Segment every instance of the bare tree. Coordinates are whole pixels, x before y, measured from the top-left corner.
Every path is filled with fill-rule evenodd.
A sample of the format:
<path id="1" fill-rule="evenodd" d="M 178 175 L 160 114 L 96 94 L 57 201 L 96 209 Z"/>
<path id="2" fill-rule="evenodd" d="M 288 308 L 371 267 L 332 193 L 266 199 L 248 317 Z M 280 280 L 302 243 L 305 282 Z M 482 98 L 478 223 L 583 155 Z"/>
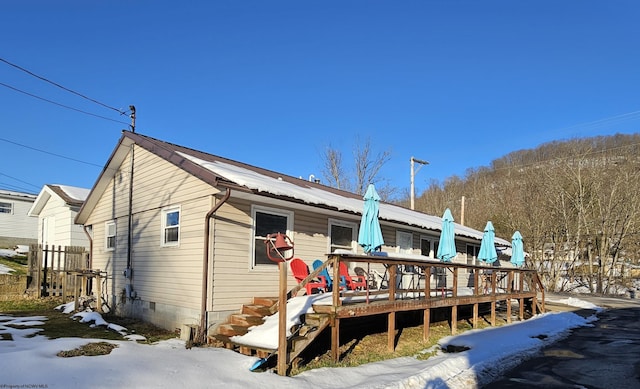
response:
<path id="1" fill-rule="evenodd" d="M 322 172 L 324 179 L 328 182 L 330 186 L 340 189 L 346 189 L 343 186 L 349 182 L 345 176 L 342 159 L 342 155 L 340 151 L 330 146 L 327 146 L 322 157 L 323 163 L 323 167 Z"/>
<path id="2" fill-rule="evenodd" d="M 530 255 L 526 265 L 538 270 L 546 289 L 552 291 L 565 290 L 578 282 L 593 292 L 607 293 L 616 292 L 610 288 L 630 283 L 631 269 L 640 263 L 640 150 L 640 134 L 619 135 L 550 142 L 535 149 L 516 151 L 492 162 L 491 166 L 468 170 L 464 178 L 454 177 L 446 179 L 443 183 L 435 182 L 416 200 L 416 209 L 438 216 L 446 207 L 459 214 L 461 196 L 466 196 L 465 225 L 481 230 L 488 219 L 493 221 L 497 236 L 508 239 L 516 229 L 524 236 L 525 250 Z"/>
<path id="3" fill-rule="evenodd" d="M 390 149 L 376 153 L 373 150 L 370 138 L 360 141 L 360 138 L 356 138 L 353 149 L 353 161 L 352 174 L 347 173 L 347 168 L 345 167 L 341 151 L 335 148 L 330 145 L 326 147 L 322 155 L 323 166 L 322 173 L 324 179 L 328 182 L 330 186 L 360 194 L 364 194 L 368 185 L 372 183 L 376 185 L 376 189 L 383 200 L 389 200 L 397 190 L 390 185 L 388 180 L 380 176 L 380 172 L 385 163 L 389 161 L 391 154 Z"/>
<path id="4" fill-rule="evenodd" d="M 385 163 L 389 161 L 391 154 L 389 150 L 382 151 L 373 156 L 370 138 L 367 138 L 364 142 L 360 142 L 357 137 L 353 152 L 355 171 L 355 181 L 353 187 L 355 193 L 364 194 L 368 185 L 382 180 L 378 176 Z M 381 190 L 383 185 L 381 185 Z"/>

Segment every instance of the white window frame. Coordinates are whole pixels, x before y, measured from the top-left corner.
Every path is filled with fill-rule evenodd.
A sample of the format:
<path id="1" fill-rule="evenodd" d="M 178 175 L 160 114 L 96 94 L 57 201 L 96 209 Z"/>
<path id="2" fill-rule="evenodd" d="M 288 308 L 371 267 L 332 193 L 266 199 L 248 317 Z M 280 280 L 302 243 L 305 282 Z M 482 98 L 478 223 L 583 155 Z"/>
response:
<path id="1" fill-rule="evenodd" d="M 117 241 L 117 225 L 115 220 L 113 220 L 105 222 L 105 251 L 114 251 L 116 247 Z M 113 236 L 113 246 L 109 246 L 109 238 Z M 113 227 L 113 233 L 111 236 L 110 231 L 110 227 Z"/>
<path id="2" fill-rule="evenodd" d="M 249 255 L 249 268 L 253 270 L 272 270 L 273 268 L 272 264 L 256 264 L 255 252 L 257 239 L 259 239 L 263 249 L 266 251 L 266 247 L 264 243 L 266 236 L 264 237 L 256 236 L 256 213 L 262 213 L 285 217 L 287 221 L 286 231 L 286 235 L 291 238 L 294 222 L 294 213 L 293 211 L 277 208 L 266 207 L 264 206 L 252 205 L 251 212 L 252 221 L 251 244 Z M 273 265 L 277 265 L 277 263 L 273 261 Z"/>
<path id="3" fill-rule="evenodd" d="M 478 261 L 477 255 L 479 254 L 480 249 L 480 245 L 467 243 L 465 249 L 465 260 L 467 265 L 477 265 Z M 472 256 L 471 261 L 469 261 L 469 248 L 473 246 L 475 255 Z"/>
<path id="4" fill-rule="evenodd" d="M 6 214 L 11 215 L 15 212 L 14 211 L 13 203 L 9 202 L 3 202 L 5 201 L 1 202 L 0 203 L 0 209 L 2 210 L 0 213 L 1 214 Z"/>
<path id="5" fill-rule="evenodd" d="M 357 223 L 336 219 L 328 219 L 327 242 L 327 249 L 329 253 L 334 253 L 334 246 L 332 243 L 332 226 L 339 226 L 349 228 L 351 228 L 352 232 L 351 242 L 350 249 L 354 254 L 357 253 L 357 237 L 358 227 Z M 335 249 L 345 249 L 347 248 L 339 247 Z"/>
<path id="6" fill-rule="evenodd" d="M 422 250 L 422 242 L 424 241 L 428 242 L 429 246 L 429 252 L 426 256 L 431 257 L 429 258 L 434 258 L 436 257 L 435 244 L 438 240 L 437 238 L 431 236 L 421 235 L 420 238 L 420 250 Z M 421 253 L 423 252 L 420 253 L 423 255 L 425 255 Z"/>
<path id="7" fill-rule="evenodd" d="M 409 254 L 413 254 L 413 233 L 411 232 L 406 231 L 396 230 L 396 252 L 399 253 Z M 409 252 L 405 252 L 401 251 L 400 243 L 403 235 L 406 238 L 408 235 L 410 238 L 410 245 Z"/>
<path id="8" fill-rule="evenodd" d="M 181 224 L 182 214 L 180 204 L 175 206 L 166 207 L 161 210 L 161 235 L 160 237 L 161 247 L 177 247 L 180 245 L 181 237 Z M 177 228 L 177 241 L 173 241 L 169 242 L 166 241 L 166 230 L 170 228 Z M 178 224 L 169 226 L 166 225 L 167 215 L 174 212 L 178 212 Z"/>

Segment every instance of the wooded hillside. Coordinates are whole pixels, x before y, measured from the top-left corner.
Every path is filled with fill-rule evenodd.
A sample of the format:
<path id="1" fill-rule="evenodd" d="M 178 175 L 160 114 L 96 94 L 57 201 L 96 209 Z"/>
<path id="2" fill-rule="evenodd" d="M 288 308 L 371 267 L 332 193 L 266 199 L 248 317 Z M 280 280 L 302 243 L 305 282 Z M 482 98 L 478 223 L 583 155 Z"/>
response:
<path id="1" fill-rule="evenodd" d="M 451 177 L 442 183 L 434 182 L 416 200 L 416 209 L 430 214 L 439 215 L 448 207 L 458 222 L 482 230 L 489 219 L 496 229 L 496 235 L 509 240 L 516 230 L 520 231 L 524 239 L 525 251 L 532 255 L 526 266 L 538 268 L 543 276 L 545 287 L 550 290 L 566 290 L 570 281 L 579 280 L 593 292 L 612 292 L 612 285 L 628 282 L 630 264 L 639 264 L 640 254 L 640 134 L 618 135 L 557 141 L 544 144 L 535 149 L 516 151 L 492 162 L 490 166 L 469 170 L 464 177 Z"/>

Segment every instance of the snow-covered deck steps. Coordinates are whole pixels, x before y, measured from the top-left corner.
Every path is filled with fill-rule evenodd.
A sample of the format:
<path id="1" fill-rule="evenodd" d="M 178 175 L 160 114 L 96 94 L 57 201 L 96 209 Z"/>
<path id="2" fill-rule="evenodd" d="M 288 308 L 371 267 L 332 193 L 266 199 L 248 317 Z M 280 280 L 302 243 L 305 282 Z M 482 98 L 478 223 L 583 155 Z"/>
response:
<path id="1" fill-rule="evenodd" d="M 264 323 L 264 318 L 277 312 L 278 298 L 262 298 L 256 297 L 252 304 L 243 305 L 240 313 L 231 314 L 224 323 L 218 326 L 214 334 L 209 336 L 209 343 L 220 342 L 227 348 L 249 356 L 255 355 L 260 358 L 266 357 L 276 350 L 254 347 L 236 343 L 229 338 L 238 335 L 245 335 L 250 327 Z M 318 313 L 306 313 L 302 320 L 302 324 L 292 330 L 293 335 L 289 339 L 289 360 L 293 361 L 330 323 L 329 315 Z"/>
<path id="2" fill-rule="evenodd" d="M 238 335 L 243 335 L 247 333 L 249 328 L 264 323 L 264 317 L 269 316 L 277 311 L 278 298 L 262 297 L 254 297 L 252 304 L 247 304 L 243 305 L 239 313 L 232 314 L 227 318 L 226 322 L 218 326 L 213 334 L 209 336 L 209 343 L 222 342 L 225 348 L 237 351 L 245 355 L 255 355 L 261 358 L 270 354 L 273 350 L 257 348 L 253 348 L 238 344 L 230 340 L 231 337 Z"/>

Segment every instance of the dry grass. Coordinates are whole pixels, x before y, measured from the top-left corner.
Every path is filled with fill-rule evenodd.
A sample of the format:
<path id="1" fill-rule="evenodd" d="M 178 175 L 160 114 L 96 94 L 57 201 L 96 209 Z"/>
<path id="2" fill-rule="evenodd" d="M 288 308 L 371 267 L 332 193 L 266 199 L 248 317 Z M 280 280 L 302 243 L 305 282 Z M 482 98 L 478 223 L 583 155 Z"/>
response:
<path id="1" fill-rule="evenodd" d="M 72 350 L 65 351 L 61 351 L 56 354 L 59 357 L 63 357 L 90 356 L 106 355 L 110 354 L 113 349 L 118 347 L 117 345 L 106 342 L 95 342 L 84 345 Z"/>
<path id="2" fill-rule="evenodd" d="M 88 323 L 82 323 L 71 319 L 71 315 L 54 310 L 54 308 L 62 303 L 61 299 L 57 298 L 36 299 L 0 302 L 0 313 L 16 316 L 44 316 L 48 318 L 41 327 L 44 330 L 38 333 L 51 339 L 67 337 L 87 338 L 113 340 L 123 340 L 122 336 L 118 333 L 103 327 L 97 327 L 91 328 Z M 175 333 L 161 329 L 150 324 L 139 320 L 118 317 L 113 315 L 102 315 L 107 322 L 117 324 L 127 328 L 129 332 L 144 336 L 147 340 L 141 343 L 151 343 L 176 337 Z"/>
<path id="3" fill-rule="evenodd" d="M 26 275 L 28 270 L 27 261 L 27 256 L 4 257 L 0 256 L 0 263 L 10 268 L 14 271 L 9 274 L 14 275 Z"/>
<path id="4" fill-rule="evenodd" d="M 388 342 L 386 317 L 382 316 L 378 319 L 372 317 L 346 320 L 342 322 L 340 332 L 341 344 L 339 350 L 339 362 L 332 362 L 331 353 L 327 348 L 330 343 L 329 331 L 325 331 L 300 357 L 291 370 L 291 374 L 295 375 L 307 370 L 323 367 L 351 367 L 373 362 L 408 356 L 416 357 L 418 359 L 427 359 L 435 354 L 438 341 L 443 337 L 451 335 L 451 329 L 448 321 L 444 320 L 432 323 L 430 327 L 429 338 L 426 342 L 423 338 L 423 328 L 421 314 L 409 312 L 397 315 L 397 320 L 394 352 L 388 350 Z M 473 329 L 472 323 L 469 318 L 463 318 L 457 322 L 457 334 Z M 489 317 L 481 316 L 478 323 L 478 328 L 485 328 L 490 326 Z M 506 317 L 498 315 L 496 319 L 496 326 L 506 325 Z"/>

